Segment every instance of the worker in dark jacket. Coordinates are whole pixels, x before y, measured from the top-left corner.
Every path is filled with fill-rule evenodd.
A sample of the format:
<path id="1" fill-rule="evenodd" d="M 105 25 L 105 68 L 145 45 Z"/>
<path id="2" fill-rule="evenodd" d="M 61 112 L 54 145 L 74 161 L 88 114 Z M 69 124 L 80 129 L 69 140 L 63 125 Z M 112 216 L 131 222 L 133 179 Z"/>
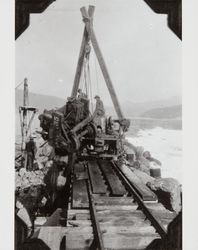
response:
<path id="1" fill-rule="evenodd" d="M 102 101 L 98 95 L 95 96 L 96 102 L 96 106 L 95 111 L 99 117 L 100 115 L 101 117 L 105 115 L 105 111 L 104 106 Z"/>
<path id="2" fill-rule="evenodd" d="M 103 125 L 104 122 L 103 122 L 105 115 L 105 111 L 104 106 L 102 101 L 98 95 L 95 96 L 96 101 L 96 105 L 94 113 L 94 121 L 96 125 L 101 127 L 101 128 L 105 127 Z"/>
<path id="3" fill-rule="evenodd" d="M 36 147 L 33 137 L 30 137 L 30 139 L 26 144 L 27 160 L 27 164 L 26 166 L 27 170 L 32 171 L 33 169 L 33 165 L 35 157 L 36 149 Z"/>

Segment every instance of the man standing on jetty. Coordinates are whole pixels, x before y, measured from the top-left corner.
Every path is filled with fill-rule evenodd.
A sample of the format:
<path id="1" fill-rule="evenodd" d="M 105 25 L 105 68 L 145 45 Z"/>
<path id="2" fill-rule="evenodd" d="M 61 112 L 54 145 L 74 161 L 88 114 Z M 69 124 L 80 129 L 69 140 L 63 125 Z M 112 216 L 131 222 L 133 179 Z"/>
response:
<path id="1" fill-rule="evenodd" d="M 28 171 L 32 171 L 33 169 L 33 165 L 35 157 L 36 151 L 36 146 L 34 140 L 32 136 L 30 136 L 30 138 L 28 142 L 26 144 L 27 159 L 27 163 L 26 168 Z"/>

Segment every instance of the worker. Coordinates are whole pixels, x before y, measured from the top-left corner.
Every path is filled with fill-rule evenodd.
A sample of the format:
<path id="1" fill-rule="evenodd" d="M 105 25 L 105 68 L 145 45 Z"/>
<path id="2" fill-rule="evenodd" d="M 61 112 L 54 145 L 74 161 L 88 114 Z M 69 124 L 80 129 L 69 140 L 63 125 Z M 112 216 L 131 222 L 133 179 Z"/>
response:
<path id="1" fill-rule="evenodd" d="M 78 89 L 78 99 L 85 98 L 87 98 L 87 95 L 86 94 L 82 92 L 82 89 Z"/>
<path id="2" fill-rule="evenodd" d="M 27 160 L 27 164 L 26 166 L 27 170 L 32 171 L 33 169 L 33 165 L 35 157 L 36 150 L 36 146 L 34 140 L 32 136 L 31 135 L 29 140 L 26 144 Z"/>
<path id="3" fill-rule="evenodd" d="M 67 97 L 67 102 L 73 102 L 75 99 L 75 97 Z"/>
<path id="4" fill-rule="evenodd" d="M 96 106 L 95 111 L 99 117 L 100 115 L 101 117 L 105 115 L 105 111 L 104 106 L 102 101 L 98 95 L 97 94 L 94 98 L 96 99 Z"/>
<path id="5" fill-rule="evenodd" d="M 95 115 L 94 120 L 96 124 L 96 125 L 100 126 L 104 129 L 103 127 L 106 125 L 104 125 L 104 121 L 105 111 L 104 106 L 102 101 L 98 95 L 97 94 L 94 98 L 96 99 L 96 105 L 94 113 Z"/>

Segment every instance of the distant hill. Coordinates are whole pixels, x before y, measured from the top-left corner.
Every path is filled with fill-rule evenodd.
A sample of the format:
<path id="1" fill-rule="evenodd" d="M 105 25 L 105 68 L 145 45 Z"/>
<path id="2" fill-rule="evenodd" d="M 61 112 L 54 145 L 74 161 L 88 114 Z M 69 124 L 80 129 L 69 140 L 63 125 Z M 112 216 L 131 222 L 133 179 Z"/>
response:
<path id="1" fill-rule="evenodd" d="M 157 108 L 149 110 L 145 112 L 140 116 L 144 117 L 152 118 L 163 119 L 170 119 L 181 118 L 182 116 L 182 105 L 175 105 L 177 106 L 173 106 L 161 108 Z"/>
<path id="2" fill-rule="evenodd" d="M 44 109 L 53 109 L 58 108 L 64 105 L 66 101 L 66 100 L 54 96 L 50 96 L 33 93 L 30 92 L 29 95 L 29 105 L 35 107 L 39 109 L 39 113 L 42 113 Z M 17 110 L 19 106 L 23 105 L 23 91 L 21 90 L 16 90 L 15 93 L 15 106 Z"/>
<path id="3" fill-rule="evenodd" d="M 173 97 L 161 100 L 135 103 L 135 102 L 130 101 L 126 101 L 122 103 L 121 102 L 121 106 L 125 116 L 128 117 L 136 117 L 141 116 L 146 112 L 151 110 L 160 108 L 161 109 L 168 107 L 181 105 L 182 102 L 181 97 L 175 96 Z M 112 107 L 106 107 L 106 110 L 108 114 L 114 114 L 114 108 Z"/>
<path id="4" fill-rule="evenodd" d="M 167 107 L 180 105 L 181 107 L 181 98 L 179 97 L 173 97 L 166 99 L 157 101 L 136 103 L 129 101 L 121 102 L 121 107 L 125 116 L 128 117 L 141 116 L 147 113 L 147 111 L 152 113 L 153 112 L 155 113 L 154 109 L 160 109 L 159 112 L 157 110 L 156 112 L 160 114 L 162 112 L 163 108 L 165 108 L 165 112 Z M 39 109 L 39 113 L 42 113 L 44 109 L 52 109 L 59 108 L 65 105 L 66 99 L 59 98 L 54 96 L 40 95 L 42 94 L 32 93 L 30 91 L 29 96 L 29 101 L 30 105 Z M 18 107 L 23 104 L 23 91 L 18 89 L 15 92 L 16 111 L 17 109 L 18 111 Z M 111 106 L 105 106 L 106 111 L 107 115 L 111 115 L 113 116 L 116 114 L 113 107 Z"/>
<path id="5" fill-rule="evenodd" d="M 155 101 L 151 101 L 135 103 L 130 101 L 123 103 L 123 110 L 127 117 L 128 116 L 140 116 L 144 113 L 150 110 L 155 109 L 168 107 L 173 106 L 181 105 L 182 101 L 180 97 L 176 96 L 169 98 Z"/>

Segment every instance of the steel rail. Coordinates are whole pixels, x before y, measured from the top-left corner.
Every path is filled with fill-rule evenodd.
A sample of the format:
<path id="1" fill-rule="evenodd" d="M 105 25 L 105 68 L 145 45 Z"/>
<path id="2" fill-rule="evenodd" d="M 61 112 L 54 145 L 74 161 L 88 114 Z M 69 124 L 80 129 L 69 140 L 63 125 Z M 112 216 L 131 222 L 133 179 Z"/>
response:
<path id="1" fill-rule="evenodd" d="M 128 179 L 119 168 L 116 163 L 112 161 L 112 165 L 115 170 L 119 176 L 126 186 L 130 193 L 134 196 L 135 200 L 138 204 L 138 206 L 142 209 L 144 213 L 161 237 L 163 240 L 167 235 L 167 231 L 164 227 L 148 208 L 147 209 L 146 205 L 137 192 L 132 185 Z"/>
<path id="2" fill-rule="evenodd" d="M 99 223 L 97 216 L 97 214 L 93 198 L 91 190 L 91 186 L 89 181 L 87 181 L 87 186 L 89 201 L 90 213 L 93 225 L 93 230 L 97 246 L 96 245 L 96 249 L 101 250 L 105 250 L 104 244 L 103 241 L 102 234 Z M 90 249 L 92 249 L 91 247 Z"/>

